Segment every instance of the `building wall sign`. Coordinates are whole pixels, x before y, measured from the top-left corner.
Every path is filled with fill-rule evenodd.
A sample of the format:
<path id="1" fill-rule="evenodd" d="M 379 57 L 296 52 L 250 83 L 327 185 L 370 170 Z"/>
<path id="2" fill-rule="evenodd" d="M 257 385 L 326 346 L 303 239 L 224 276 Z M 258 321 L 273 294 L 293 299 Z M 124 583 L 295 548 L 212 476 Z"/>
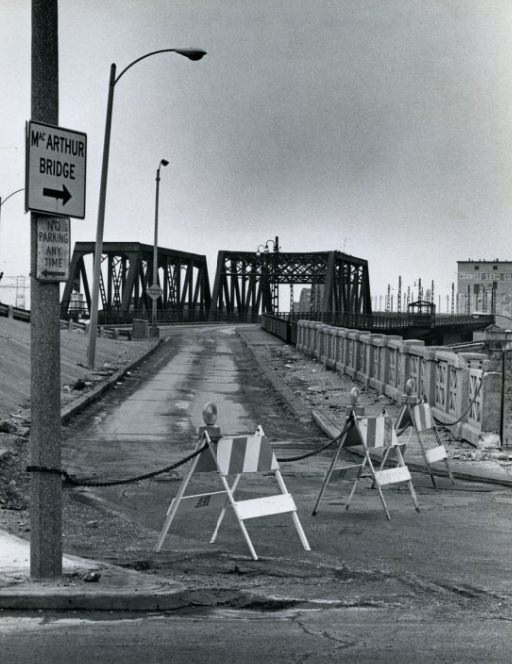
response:
<path id="1" fill-rule="evenodd" d="M 492 272 L 484 273 L 476 271 L 469 273 L 458 273 L 458 280 L 479 281 L 512 281 L 512 273 L 508 272 Z"/>

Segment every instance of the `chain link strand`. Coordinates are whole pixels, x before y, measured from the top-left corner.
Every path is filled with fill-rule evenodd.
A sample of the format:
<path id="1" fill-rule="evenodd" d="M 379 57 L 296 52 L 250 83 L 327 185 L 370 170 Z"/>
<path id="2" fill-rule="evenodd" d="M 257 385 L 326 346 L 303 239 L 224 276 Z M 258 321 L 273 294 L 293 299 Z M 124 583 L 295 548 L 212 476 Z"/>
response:
<path id="1" fill-rule="evenodd" d="M 61 475 L 65 483 L 73 486 L 96 487 L 119 486 L 149 479 L 176 469 L 183 465 L 197 456 L 203 451 L 208 448 L 206 444 L 194 452 L 175 463 L 149 473 L 133 477 L 120 480 L 102 481 L 93 481 L 76 479 L 70 475 L 67 471 L 58 469 L 35 465 L 30 465 L 26 467 L 26 472 L 41 472 Z M 345 425 L 342 431 L 334 438 L 317 450 L 293 457 L 277 458 L 278 463 L 285 463 L 299 461 L 320 454 L 342 438 L 353 424 L 353 420 L 348 420 Z M 436 424 L 447 427 L 452 426 L 460 422 L 470 410 L 477 398 L 484 381 L 481 381 L 468 407 L 458 419 L 449 423 L 434 418 Z M 406 431 L 408 427 L 397 432 L 397 436 L 401 436 Z"/>

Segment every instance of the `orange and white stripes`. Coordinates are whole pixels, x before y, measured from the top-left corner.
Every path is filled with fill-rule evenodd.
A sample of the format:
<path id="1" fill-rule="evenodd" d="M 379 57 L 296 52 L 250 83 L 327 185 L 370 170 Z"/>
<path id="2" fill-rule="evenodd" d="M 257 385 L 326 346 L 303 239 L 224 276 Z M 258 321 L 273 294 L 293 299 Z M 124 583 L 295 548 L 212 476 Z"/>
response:
<path id="1" fill-rule="evenodd" d="M 352 428 L 347 434 L 346 446 L 364 445 L 369 448 L 381 448 L 390 447 L 398 445 L 398 441 L 396 433 L 391 417 L 385 413 L 375 417 L 367 417 L 357 418 Z"/>
<path id="2" fill-rule="evenodd" d="M 413 406 L 412 411 L 412 416 L 414 420 L 414 425 L 417 431 L 421 432 L 434 428 L 434 423 L 430 406 L 428 403 L 424 402 L 417 405 Z"/>
<path id="3" fill-rule="evenodd" d="M 202 452 L 195 468 L 195 472 L 216 472 L 220 471 L 222 475 L 231 475 L 278 470 L 279 465 L 269 442 L 265 436 L 257 433 L 254 435 L 222 438 L 215 444 L 210 444 L 210 449 L 206 449 Z M 216 457 L 217 465 L 212 455 Z"/>

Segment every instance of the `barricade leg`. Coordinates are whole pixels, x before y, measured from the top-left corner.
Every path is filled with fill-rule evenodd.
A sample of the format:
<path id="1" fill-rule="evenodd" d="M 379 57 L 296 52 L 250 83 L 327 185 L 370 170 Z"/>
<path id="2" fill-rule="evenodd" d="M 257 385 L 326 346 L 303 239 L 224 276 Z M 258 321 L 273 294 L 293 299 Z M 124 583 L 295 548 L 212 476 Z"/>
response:
<path id="1" fill-rule="evenodd" d="M 312 515 L 315 516 L 317 512 L 324 493 L 332 475 L 333 470 L 341 452 L 343 445 L 343 439 L 341 439 L 338 445 L 338 448 L 325 475 L 323 483 L 318 497 L 313 510 Z"/>
<path id="2" fill-rule="evenodd" d="M 220 526 L 226 514 L 227 508 L 230 503 L 229 498 L 227 498 L 219 516 L 215 529 L 210 539 L 210 543 L 214 543 L 217 537 Z M 240 480 L 241 475 L 237 475 L 230 490 L 233 495 Z"/>
<path id="3" fill-rule="evenodd" d="M 348 510 L 353 496 L 354 496 L 358 483 L 361 477 L 365 467 L 367 463 L 367 457 L 365 456 L 360 468 L 360 469 L 352 487 L 352 489 L 349 496 L 347 500 L 347 503 L 344 510 Z"/>
<path id="4" fill-rule="evenodd" d="M 291 514 L 292 518 L 303 547 L 307 551 L 311 551 L 311 549 L 306 536 L 299 519 L 295 510 Z M 288 494 L 288 491 L 281 474 L 277 469 L 275 472 L 275 476 L 282 493 L 286 495 Z"/>
<path id="5" fill-rule="evenodd" d="M 247 544 L 249 548 L 251 555 L 254 560 L 258 560 L 258 557 L 253 546 L 247 530 L 243 521 L 240 517 L 237 508 L 236 503 L 233 497 L 229 486 L 225 478 L 221 473 L 220 477 L 228 496 L 228 500 L 229 500 L 233 508 L 235 515 Z"/>
<path id="6" fill-rule="evenodd" d="M 388 520 L 391 519 L 385 500 L 382 490 L 378 481 L 376 481 L 375 470 L 368 452 L 367 451 L 368 460 L 368 464 L 378 490 L 379 496 L 381 501 Z"/>
<path id="7" fill-rule="evenodd" d="M 447 472 L 452 484 L 456 484 L 447 458 L 446 456 L 444 460 L 446 466 Z M 437 442 L 439 446 L 444 446 L 440 438 L 439 433 L 436 426 L 435 428 L 434 426 L 434 430 Z"/>
<path id="8" fill-rule="evenodd" d="M 155 549 L 156 552 L 160 551 L 166 536 L 175 517 L 178 507 L 197 464 L 199 458 L 197 455 L 193 460 L 187 473 L 181 485 L 175 498 L 172 500 L 167 512 L 167 515 L 156 546 Z"/>
<path id="9" fill-rule="evenodd" d="M 413 485 L 412 480 L 408 480 L 407 483 L 413 503 L 417 512 L 420 512 L 420 509 L 416 493 Z M 396 450 L 399 461 L 402 466 L 406 466 L 401 450 L 397 445 Z"/>
<path id="10" fill-rule="evenodd" d="M 432 481 L 433 486 L 437 491 L 437 486 L 433 471 L 431 466 L 428 460 L 426 455 L 425 450 L 421 436 L 419 431 L 416 428 L 416 432 L 424 460 Z"/>

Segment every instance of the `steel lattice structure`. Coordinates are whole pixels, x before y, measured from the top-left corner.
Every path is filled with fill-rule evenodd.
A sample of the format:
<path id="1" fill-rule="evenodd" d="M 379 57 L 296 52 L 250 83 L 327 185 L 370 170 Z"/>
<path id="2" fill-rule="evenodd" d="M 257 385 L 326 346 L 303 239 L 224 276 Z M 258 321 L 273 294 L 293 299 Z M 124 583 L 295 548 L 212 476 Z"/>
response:
<path id="1" fill-rule="evenodd" d="M 103 322 L 115 322 L 130 321 L 134 316 L 147 314 L 151 311 L 152 301 L 146 290 L 152 284 L 153 246 L 144 244 L 128 242 L 104 242 L 103 246 L 100 282 L 100 293 Z M 158 248 L 158 282 L 163 292 L 158 301 L 158 309 L 164 318 L 166 312 L 185 312 L 206 315 L 210 308 L 210 291 L 206 258 L 204 255 L 193 254 L 165 248 Z M 94 255 L 95 242 L 79 242 L 75 245 L 70 267 L 70 276 L 65 286 L 60 308 L 65 316 L 69 311 L 73 292 L 83 293 L 85 297 L 86 313 L 90 311 L 91 299 L 89 283 L 92 283 L 92 260 L 89 272 L 91 278 L 90 282 L 85 260 L 88 255 Z"/>
<path id="2" fill-rule="evenodd" d="M 278 305 L 277 288 L 282 284 L 294 285 L 311 284 L 317 311 L 323 311 L 360 313 L 371 314 L 371 303 L 368 266 L 368 261 L 337 251 L 301 253 L 277 252 L 261 254 L 246 252 L 219 251 L 216 274 L 212 293 L 210 313 L 212 317 L 223 312 L 230 314 L 236 313 L 240 314 L 277 313 Z"/>

